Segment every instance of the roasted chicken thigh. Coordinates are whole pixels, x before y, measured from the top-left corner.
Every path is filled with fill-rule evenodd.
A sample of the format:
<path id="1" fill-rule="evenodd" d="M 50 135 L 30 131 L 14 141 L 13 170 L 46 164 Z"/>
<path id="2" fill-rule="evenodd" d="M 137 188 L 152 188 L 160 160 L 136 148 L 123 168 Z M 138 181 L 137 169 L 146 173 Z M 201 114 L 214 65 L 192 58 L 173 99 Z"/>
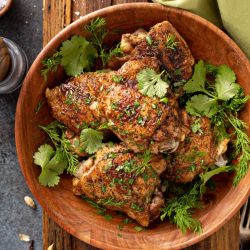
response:
<path id="1" fill-rule="evenodd" d="M 163 195 L 160 190 L 160 182 L 159 175 L 166 169 L 166 164 L 161 155 L 155 156 L 152 155 L 147 152 L 143 154 L 136 154 L 130 151 L 124 145 L 121 144 L 117 145 L 106 145 L 96 153 L 95 158 L 90 158 L 86 161 L 82 162 L 76 176 L 73 180 L 73 191 L 75 195 L 80 195 L 82 194 L 102 205 L 112 210 L 125 212 L 130 217 L 134 219 L 143 226 L 148 226 L 151 221 L 158 217 L 160 213 L 160 209 L 164 204 L 164 200 Z"/>

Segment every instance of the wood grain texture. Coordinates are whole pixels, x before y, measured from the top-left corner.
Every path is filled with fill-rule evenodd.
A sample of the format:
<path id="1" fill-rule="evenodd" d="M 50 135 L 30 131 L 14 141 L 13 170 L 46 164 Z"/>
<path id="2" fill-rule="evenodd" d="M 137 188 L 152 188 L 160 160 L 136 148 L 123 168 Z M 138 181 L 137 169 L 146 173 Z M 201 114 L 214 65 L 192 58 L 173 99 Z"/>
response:
<path id="1" fill-rule="evenodd" d="M 206 209 L 197 212 L 195 216 L 202 221 L 204 231 L 202 235 L 194 235 L 190 233 L 184 236 L 173 226 L 167 223 L 163 223 L 137 235 L 133 228 L 135 223 L 122 231 L 123 239 L 117 238 L 117 225 L 121 219 L 116 218 L 110 222 L 105 221 L 102 217 L 97 215 L 93 209 L 78 198 L 73 196 L 71 190 L 71 178 L 67 176 L 63 177 L 62 181 L 58 187 L 51 189 L 44 188 L 39 185 L 37 178 L 40 170 L 32 164 L 32 156 L 38 145 L 43 142 L 44 136 L 37 128 L 37 124 L 45 124 L 51 119 L 48 107 L 44 106 L 37 116 L 33 110 L 43 95 L 46 84 L 40 76 L 41 60 L 52 53 L 62 42 L 74 33 L 81 34 L 80 26 L 96 16 L 92 15 L 75 23 L 51 42 L 39 56 L 32 67 L 23 85 L 18 104 L 16 116 L 16 140 L 18 156 L 23 173 L 31 190 L 43 207 L 55 221 L 67 231 L 88 243 L 102 248 L 117 249 L 176 249 L 190 245 L 208 236 L 228 221 L 239 209 L 249 193 L 249 186 L 250 174 L 243 180 L 237 188 L 232 188 L 231 183 L 232 177 L 217 180 L 219 192 L 210 197 Z M 147 6 L 138 4 L 132 7 L 124 5 L 114 11 L 114 9 L 97 13 L 107 18 L 110 29 L 119 27 L 126 32 L 132 31 L 143 25 L 148 27 L 163 20 L 170 20 L 181 34 L 187 41 L 195 57 L 205 59 L 216 64 L 226 63 L 235 70 L 238 75 L 238 80 L 249 94 L 250 90 L 247 80 L 250 76 L 250 66 L 246 58 L 234 43 L 220 31 L 203 20 L 183 11 L 154 5 Z M 211 237 L 188 249 L 216 249 L 220 250 L 237 249 L 238 241 L 238 221 L 237 217 Z M 56 243 L 56 249 L 78 250 L 83 249 L 89 249 L 87 245 L 71 236 L 64 231 L 45 215 L 44 220 L 44 250 L 52 241 Z M 47 8 L 44 17 L 47 26 L 44 26 L 44 45 L 66 25 L 65 16 L 66 1 L 47 0 L 43 1 Z M 117 1 L 76 1 L 72 1 L 71 11 L 77 11 L 83 15 L 95 9 L 95 6 L 104 7 Z M 50 76 L 48 84 L 52 85 L 60 82 L 64 79 L 61 74 Z M 245 119 L 249 124 L 249 104 L 244 115 Z M 71 19 L 75 20 L 80 16 L 75 16 L 71 14 Z M 76 3 L 82 3 L 76 7 Z M 51 20 L 57 20 L 54 24 Z M 116 36 L 109 39 L 117 39 Z M 196 36 L 197 32 L 201 36 Z M 38 87 L 37 82 L 41 83 Z M 26 147 L 22 147 L 25 143 Z"/>
<path id="2" fill-rule="evenodd" d="M 239 236 L 239 214 L 238 214 L 219 230 L 211 236 L 201 241 L 196 244 L 189 247 L 185 248 L 185 250 L 238 250 L 240 241 Z M 83 242 L 78 239 L 67 233 L 52 220 L 51 220 L 44 211 L 43 218 L 43 244 L 44 250 L 47 250 L 48 246 L 54 243 L 55 249 L 58 250 L 94 250 L 98 249 Z"/>

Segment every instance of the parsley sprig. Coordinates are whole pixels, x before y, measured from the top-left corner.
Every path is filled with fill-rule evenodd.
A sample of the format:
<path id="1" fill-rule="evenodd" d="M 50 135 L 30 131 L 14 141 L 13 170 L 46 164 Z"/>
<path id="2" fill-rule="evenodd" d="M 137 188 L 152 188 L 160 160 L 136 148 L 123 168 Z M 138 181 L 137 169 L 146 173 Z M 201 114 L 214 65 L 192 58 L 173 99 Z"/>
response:
<path id="1" fill-rule="evenodd" d="M 250 141 L 246 132 L 247 126 L 243 121 L 238 118 L 238 113 L 243 107 L 250 97 L 244 95 L 243 91 L 239 84 L 236 83 L 236 76 L 232 69 L 225 65 L 222 65 L 217 67 L 210 64 L 206 65 L 202 60 L 195 65 L 193 77 L 184 85 L 184 89 L 188 94 L 192 94 L 192 96 L 186 104 L 186 109 L 189 114 L 197 116 L 206 116 L 211 118 L 212 123 L 215 127 L 215 132 L 219 140 L 228 137 L 233 138 L 234 150 L 233 154 L 235 158 L 240 158 L 236 168 L 236 175 L 234 179 L 234 185 L 238 185 L 239 181 L 247 174 L 250 158 Z M 227 132 L 228 128 L 232 128 L 235 130 L 229 135 Z M 211 82 L 211 76 L 207 77 L 210 73 L 215 80 Z"/>

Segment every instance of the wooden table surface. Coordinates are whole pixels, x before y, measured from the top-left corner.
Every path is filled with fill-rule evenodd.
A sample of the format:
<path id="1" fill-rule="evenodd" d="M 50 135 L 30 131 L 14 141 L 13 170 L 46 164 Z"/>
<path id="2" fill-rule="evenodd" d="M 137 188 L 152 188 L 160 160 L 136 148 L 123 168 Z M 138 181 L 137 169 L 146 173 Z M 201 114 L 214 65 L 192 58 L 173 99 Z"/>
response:
<path id="1" fill-rule="evenodd" d="M 61 30 L 72 22 L 84 15 L 99 9 L 113 5 L 131 2 L 149 2 L 145 0 L 43 0 L 43 45 L 45 46 L 50 40 L 53 37 Z M 90 250 L 97 249 L 77 239 L 62 229 L 46 215 L 45 211 L 43 214 L 43 249 L 47 250 L 50 245 L 54 242 L 54 250 Z M 239 250 L 239 213 L 234 218 L 218 231 L 210 237 L 190 247 L 186 248 L 186 250 Z"/>

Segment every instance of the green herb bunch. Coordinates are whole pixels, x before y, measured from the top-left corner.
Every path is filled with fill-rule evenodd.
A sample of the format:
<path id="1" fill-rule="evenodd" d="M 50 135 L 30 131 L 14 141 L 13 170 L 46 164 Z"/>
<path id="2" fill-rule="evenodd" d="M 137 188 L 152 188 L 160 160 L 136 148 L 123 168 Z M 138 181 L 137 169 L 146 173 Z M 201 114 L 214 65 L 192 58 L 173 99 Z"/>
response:
<path id="1" fill-rule="evenodd" d="M 214 126 L 218 141 L 228 137 L 232 138 L 234 149 L 233 154 L 234 158 L 238 159 L 238 163 L 235 167 L 236 173 L 234 180 L 234 185 L 237 185 L 241 179 L 245 176 L 249 168 L 250 154 L 250 141 L 246 131 L 247 131 L 247 126 L 245 122 L 238 118 L 238 113 L 244 106 L 250 97 L 244 95 L 243 89 L 236 82 L 236 75 L 227 65 L 216 66 L 209 64 L 205 64 L 201 59 L 195 66 L 193 77 L 184 85 L 184 90 L 191 96 L 186 105 L 187 112 L 191 115 L 198 116 L 206 116 L 210 118 L 213 125 Z M 230 128 L 233 129 L 233 132 L 228 132 Z"/>

